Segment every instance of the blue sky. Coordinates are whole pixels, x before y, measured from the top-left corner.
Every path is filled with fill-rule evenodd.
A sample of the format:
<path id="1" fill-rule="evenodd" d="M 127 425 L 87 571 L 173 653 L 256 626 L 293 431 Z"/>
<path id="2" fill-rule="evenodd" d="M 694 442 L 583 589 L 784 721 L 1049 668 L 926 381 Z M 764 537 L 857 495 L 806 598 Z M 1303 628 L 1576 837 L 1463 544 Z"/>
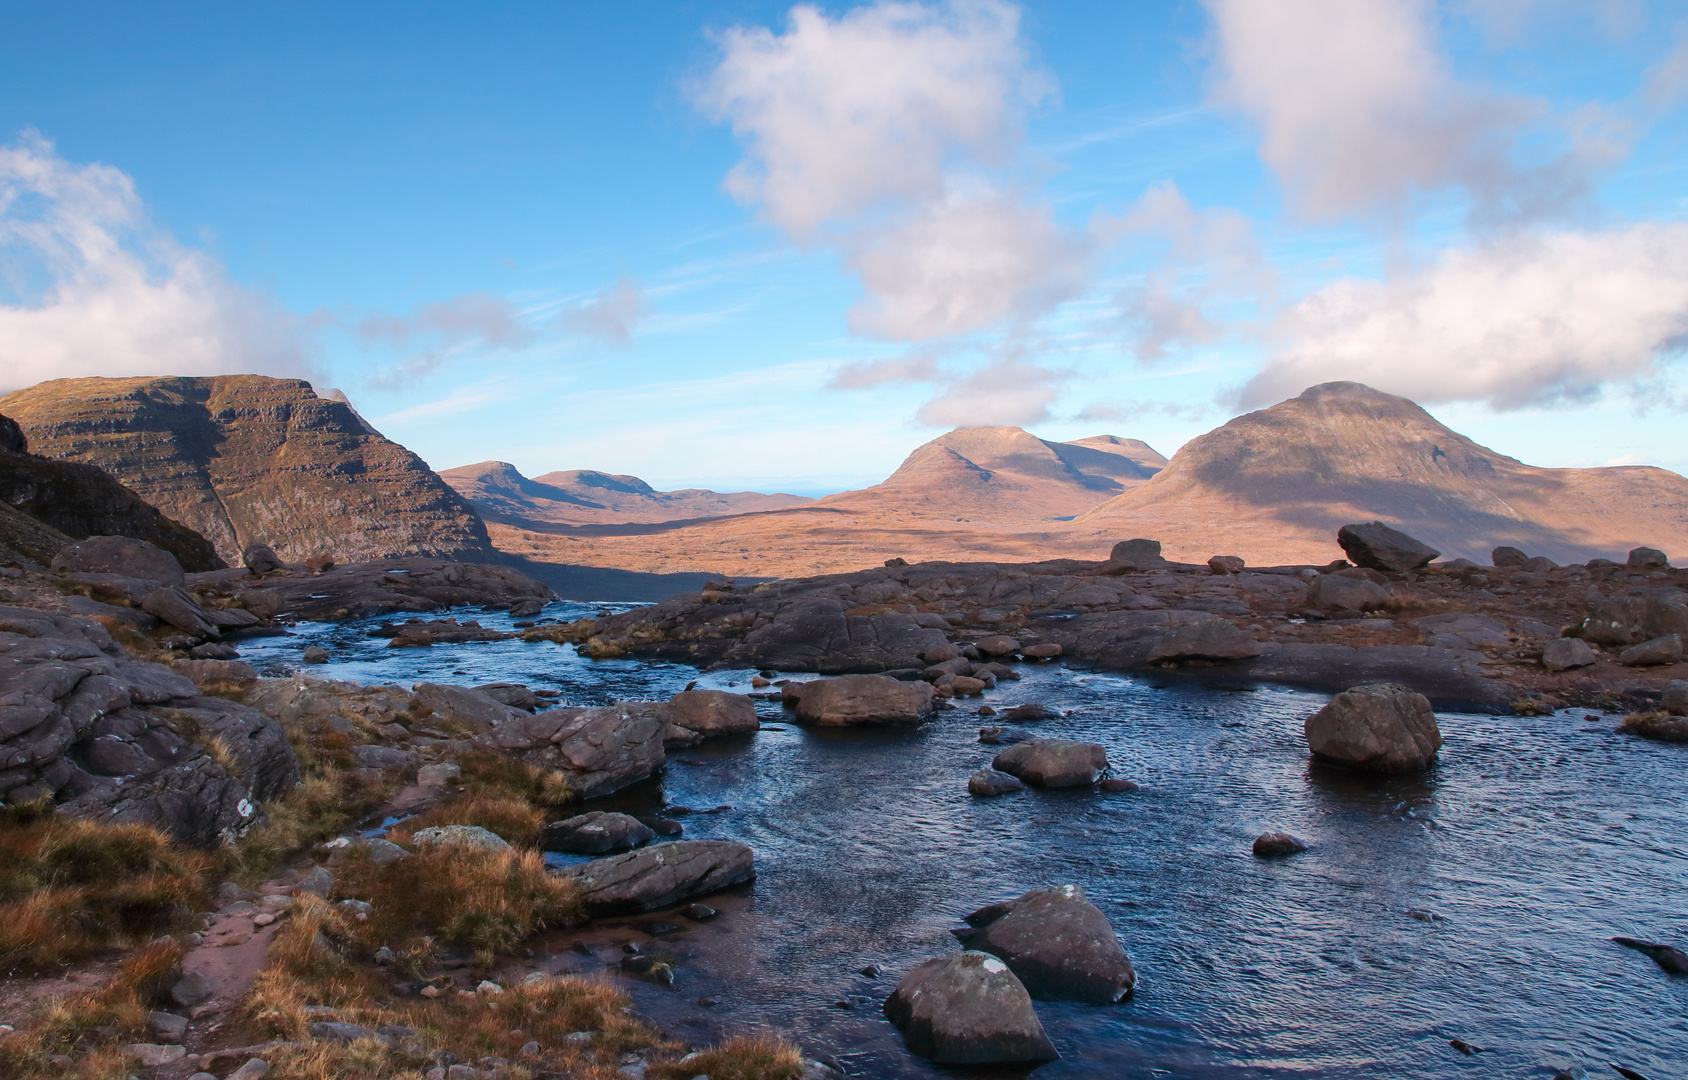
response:
<path id="1" fill-rule="evenodd" d="M 0 40 L 0 358 L 11 386 L 64 375 L 265 371 L 339 388 L 379 427 L 441 468 L 497 457 L 533 473 L 584 467 L 639 474 L 657 485 L 825 491 L 877 481 L 918 443 L 957 423 L 1016 423 L 1054 439 L 1106 432 L 1145 439 L 1165 453 L 1236 414 L 1332 378 L 1353 378 L 1414 397 L 1471 437 L 1537 465 L 1688 464 L 1678 357 L 1688 327 L 1687 14 L 1675 4 L 1544 0 L 1247 0 L 1117 5 L 960 1 L 806 8 L 762 3 L 410 5 L 14 5 Z"/>

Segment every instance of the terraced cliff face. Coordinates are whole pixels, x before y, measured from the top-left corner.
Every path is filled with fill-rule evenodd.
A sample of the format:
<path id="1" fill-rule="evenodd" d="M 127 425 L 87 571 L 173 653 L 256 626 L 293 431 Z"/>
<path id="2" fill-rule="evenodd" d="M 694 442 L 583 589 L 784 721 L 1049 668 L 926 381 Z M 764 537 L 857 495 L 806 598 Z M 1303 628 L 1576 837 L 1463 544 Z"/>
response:
<path id="1" fill-rule="evenodd" d="M 297 561 L 324 553 L 344 562 L 410 554 L 452 558 L 484 558 L 492 552 L 485 528 L 475 511 L 416 455 L 374 431 L 344 402 L 320 398 L 304 380 L 239 375 L 206 377 L 87 378 L 49 381 L 0 398 L 0 411 L 18 421 L 34 454 L 98 466 L 164 513 L 208 538 L 222 558 L 238 565 L 242 547 L 255 540 L 271 544 L 283 559 Z"/>

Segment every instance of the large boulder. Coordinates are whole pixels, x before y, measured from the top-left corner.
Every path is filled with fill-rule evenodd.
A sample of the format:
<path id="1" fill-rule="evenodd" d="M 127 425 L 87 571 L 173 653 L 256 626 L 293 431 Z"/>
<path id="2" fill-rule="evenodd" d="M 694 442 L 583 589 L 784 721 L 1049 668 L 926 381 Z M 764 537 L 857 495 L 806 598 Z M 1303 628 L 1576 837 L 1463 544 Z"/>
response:
<path id="1" fill-rule="evenodd" d="M 184 585 L 185 574 L 181 565 L 173 554 L 149 542 L 124 536 L 95 536 L 63 548 L 54 556 L 50 568 L 55 572 L 68 574 L 79 573 L 108 574 L 158 583 L 154 586 Z"/>
<path id="2" fill-rule="evenodd" d="M 1620 652 L 1618 659 L 1620 664 L 1627 666 L 1651 666 L 1675 664 L 1683 660 L 1683 645 L 1681 635 L 1673 633 L 1641 642 Z"/>
<path id="3" fill-rule="evenodd" d="M 1012 901 L 985 907 L 965 917 L 969 929 L 952 931 L 964 947 L 992 953 L 1004 961 L 1034 998 L 1114 1004 L 1133 992 L 1135 972 L 1104 914 L 1087 900 L 1081 887 L 1068 885 L 1031 891 Z"/>
<path id="4" fill-rule="evenodd" d="M 1492 565 L 1498 568 L 1504 568 L 1521 569 L 1527 565 L 1529 558 L 1525 552 L 1518 548 L 1510 546 L 1502 546 L 1492 549 L 1491 558 Z"/>
<path id="5" fill-rule="evenodd" d="M 1597 662 L 1598 658 L 1593 649 L 1582 639 L 1561 637 L 1548 642 L 1543 647 L 1541 661 L 1544 668 L 1551 672 L 1557 672 L 1591 665 Z"/>
<path id="6" fill-rule="evenodd" d="M 1688 637 L 1688 606 L 1678 600 L 1652 596 L 1636 597 L 1627 596 L 1600 599 L 1593 603 L 1589 613 L 1581 623 L 1577 632 L 1584 639 L 1599 645 L 1623 647 L 1671 634 Z"/>
<path id="7" fill-rule="evenodd" d="M 1643 546 L 1631 550 L 1628 554 L 1626 565 L 1630 570 L 1661 570 L 1669 567 L 1668 556 L 1661 550 Z"/>
<path id="8" fill-rule="evenodd" d="M 260 576 L 283 568 L 283 564 L 271 546 L 265 543 L 254 541 L 245 546 L 242 552 L 242 562 L 251 574 Z"/>
<path id="9" fill-rule="evenodd" d="M 681 840 L 557 870 L 558 874 L 571 880 L 578 887 L 586 912 L 593 917 L 655 910 L 754 879 L 753 851 L 744 844 L 725 841 Z"/>
<path id="10" fill-rule="evenodd" d="M 1227 619 L 1214 617 L 1178 628 L 1156 643 L 1148 655 L 1148 662 L 1175 661 L 1195 659 L 1216 660 L 1229 660 L 1251 658 L 1261 654 L 1265 649 L 1253 636 Z"/>
<path id="11" fill-rule="evenodd" d="M 997 755 L 991 764 L 994 769 L 1016 777 L 1026 783 L 1043 788 L 1063 788 L 1094 784 L 1109 767 L 1105 748 L 1099 744 L 1057 739 L 1033 739 L 1018 743 Z"/>
<path id="12" fill-rule="evenodd" d="M 181 586 L 168 586 L 153 590 L 142 601 L 140 606 L 143 611 L 178 629 L 200 637 L 211 638 L 220 636 L 218 628 L 207 618 L 207 614 L 198 601 Z"/>
<path id="13" fill-rule="evenodd" d="M 880 726 L 918 723 L 932 712 L 934 697 L 932 686 L 922 681 L 902 681 L 882 675 L 848 675 L 832 679 L 815 680 L 804 684 L 797 705 L 798 722 L 820 726 Z"/>
<path id="14" fill-rule="evenodd" d="M 1427 697 L 1398 684 L 1381 683 L 1355 687 L 1334 696 L 1328 704 L 1305 720 L 1304 731 L 1313 754 L 1366 771 L 1385 773 L 1419 772 L 1433 763 L 1442 741 L 1434 714 Z"/>
<path id="15" fill-rule="evenodd" d="M 985 952 L 971 950 L 926 961 L 906 974 L 884 1005 L 885 1016 L 900 1030 L 910 1050 L 937 1063 L 954 1065 L 1051 1061 L 1059 1057 L 1037 1017 L 1025 987 L 1002 960 Z"/>
<path id="16" fill-rule="evenodd" d="M 1359 566 L 1387 572 L 1396 572 L 1416 569 L 1426 566 L 1439 556 L 1440 552 L 1379 521 L 1345 525 L 1338 531 L 1338 542 L 1353 563 Z"/>
<path id="17" fill-rule="evenodd" d="M 717 690 L 704 689 L 683 691 L 668 701 L 670 724 L 664 739 L 671 745 L 689 745 L 710 737 L 751 732 L 758 730 L 759 722 L 752 701 L 743 695 Z"/>
<path id="18" fill-rule="evenodd" d="M 418 683 L 413 688 L 413 696 L 422 709 L 437 715 L 442 719 L 455 721 L 475 732 L 484 732 L 511 721 L 521 719 L 530 715 L 523 710 L 511 707 L 481 691 L 449 684 Z"/>
<path id="19" fill-rule="evenodd" d="M 478 747 L 515 755 L 524 761 L 563 772 L 577 797 L 586 799 L 608 794 L 652 775 L 666 764 L 664 738 L 669 726 L 667 706 L 654 703 L 626 703 L 609 706 L 557 709 L 533 715 L 511 710 L 516 716 L 473 740 Z"/>
<path id="20" fill-rule="evenodd" d="M 1360 577 L 1352 577 L 1326 573 L 1314 579 L 1309 585 L 1305 603 L 1310 608 L 1322 611 L 1348 610 L 1353 611 L 1366 611 L 1384 608 L 1393 600 L 1393 594 L 1386 587 Z"/>
<path id="21" fill-rule="evenodd" d="M 542 832 L 540 845 L 543 850 L 579 854 L 604 854 L 643 846 L 656 838 L 656 832 L 635 817 L 615 812 L 593 811 L 586 814 L 547 824 Z"/>

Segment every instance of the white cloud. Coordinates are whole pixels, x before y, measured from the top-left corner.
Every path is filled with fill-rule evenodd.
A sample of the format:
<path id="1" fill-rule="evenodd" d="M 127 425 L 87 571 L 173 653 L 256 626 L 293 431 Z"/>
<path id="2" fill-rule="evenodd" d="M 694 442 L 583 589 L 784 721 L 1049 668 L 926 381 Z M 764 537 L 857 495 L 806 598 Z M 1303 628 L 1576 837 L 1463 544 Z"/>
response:
<path id="1" fill-rule="evenodd" d="M 366 344 L 381 342 L 406 345 L 416 339 L 433 337 L 453 343 L 478 339 L 491 346 L 518 347 L 532 343 L 533 331 L 522 323 L 514 306 L 504 299 L 485 292 L 471 292 L 442 301 L 434 301 L 419 305 L 413 315 L 407 317 L 379 314 L 367 316 L 356 328 L 356 336 Z"/>
<path id="2" fill-rule="evenodd" d="M 10 389 L 53 378 L 88 376 L 195 375 L 241 372 L 310 377 L 312 345 L 307 324 L 266 296 L 231 282 L 222 266 L 207 253 L 184 247 L 150 220 L 130 178 L 119 169 L 99 164 L 77 165 L 67 161 L 40 135 L 28 131 L 13 145 L 0 147 L 0 368 L 0 383 Z"/>
<path id="3" fill-rule="evenodd" d="M 1688 337 L 1688 223 L 1643 223 L 1610 230 L 1512 234 L 1478 246 L 1444 251 L 1432 264 L 1389 281 L 1343 280 L 1313 294 L 1280 314 L 1270 333 L 1277 348 L 1242 394 L 1244 405 L 1279 401 L 1323 380 L 1354 380 L 1422 402 L 1481 401 L 1500 409 L 1592 396 L 1608 385 L 1633 385 L 1659 377 L 1659 364 L 1679 353 Z"/>
<path id="4" fill-rule="evenodd" d="M 566 328 L 603 339 L 613 344 L 625 347 L 630 346 L 633 329 L 650 314 L 641 283 L 624 273 L 611 285 L 589 300 L 565 309 L 561 320 Z"/>
<path id="5" fill-rule="evenodd" d="M 918 383 L 934 381 L 938 376 L 937 353 L 929 349 L 920 349 L 898 356 L 879 360 L 858 362 L 844 365 L 835 371 L 825 384 L 827 389 L 866 389 L 896 383 Z"/>
<path id="6" fill-rule="evenodd" d="M 785 33 L 742 27 L 720 35 L 721 61 L 693 91 L 700 108 L 731 123 L 747 154 L 728 177 L 728 189 L 803 244 L 822 243 L 841 249 L 867 294 L 850 312 L 853 331 L 892 340 L 917 341 L 968 334 L 1006 320 L 1027 321 L 1078 292 L 1088 276 L 1091 239 L 1055 223 L 1047 206 L 1016 184 L 1024 112 L 1052 94 L 1052 82 L 1032 64 L 1019 34 L 1019 11 L 1001 0 L 944 0 L 935 4 L 878 2 L 831 18 L 809 4 L 792 8 Z"/>
<path id="7" fill-rule="evenodd" d="M 695 101 L 715 118 L 729 121 L 751 156 L 731 171 L 727 187 L 740 201 L 760 206 L 766 216 L 805 243 L 824 225 L 855 217 L 882 201 L 919 201 L 940 197 L 946 188 L 946 167 L 954 154 L 1001 162 L 1012 158 L 1022 111 L 1050 93 L 1050 83 L 1030 66 L 1018 34 L 1018 10 L 997 0 L 953 0 L 941 4 L 881 3 L 855 9 L 833 20 L 808 3 L 792 8 L 783 35 L 764 28 L 734 28 L 720 35 L 721 62 L 694 90 Z"/>
<path id="8" fill-rule="evenodd" d="M 1009 425 L 1025 426 L 1050 419 L 1049 407 L 1058 395 L 1057 385 L 1069 376 L 1017 358 L 1004 358 L 959 378 L 942 393 L 925 403 L 917 412 L 917 421 L 928 426 L 947 427 Z"/>
<path id="9" fill-rule="evenodd" d="M 1671 105 L 1688 95 L 1688 19 L 1676 25 L 1676 44 L 1660 63 L 1649 70 L 1645 91 L 1649 101 L 1658 106 Z"/>
<path id="10" fill-rule="evenodd" d="M 1261 156 L 1283 182 L 1292 206 L 1307 218 L 1329 220 L 1355 214 L 1396 212 L 1413 197 L 1448 188 L 1463 189 L 1478 220 L 1512 220 L 1559 212 L 1587 195 L 1590 171 L 1622 154 L 1622 136 L 1601 110 L 1588 108 L 1562 122 L 1555 138 L 1566 147 L 1547 161 L 1531 164 L 1517 161 L 1520 141 L 1548 119 L 1542 104 L 1460 82 L 1439 51 L 1430 0 L 1204 0 L 1216 21 L 1218 62 L 1217 99 L 1250 115 L 1261 126 Z"/>

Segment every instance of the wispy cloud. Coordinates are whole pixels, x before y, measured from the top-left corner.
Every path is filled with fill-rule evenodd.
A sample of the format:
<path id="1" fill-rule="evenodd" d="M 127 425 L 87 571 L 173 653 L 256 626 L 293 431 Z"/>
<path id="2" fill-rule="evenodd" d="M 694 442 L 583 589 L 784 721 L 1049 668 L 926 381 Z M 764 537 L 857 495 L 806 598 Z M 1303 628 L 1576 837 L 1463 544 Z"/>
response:
<path id="1" fill-rule="evenodd" d="M 643 286 L 629 274 L 622 274 L 615 282 L 590 299 L 566 308 L 562 316 L 562 325 L 571 331 L 596 337 L 624 348 L 630 346 L 634 329 L 650 314 Z"/>

